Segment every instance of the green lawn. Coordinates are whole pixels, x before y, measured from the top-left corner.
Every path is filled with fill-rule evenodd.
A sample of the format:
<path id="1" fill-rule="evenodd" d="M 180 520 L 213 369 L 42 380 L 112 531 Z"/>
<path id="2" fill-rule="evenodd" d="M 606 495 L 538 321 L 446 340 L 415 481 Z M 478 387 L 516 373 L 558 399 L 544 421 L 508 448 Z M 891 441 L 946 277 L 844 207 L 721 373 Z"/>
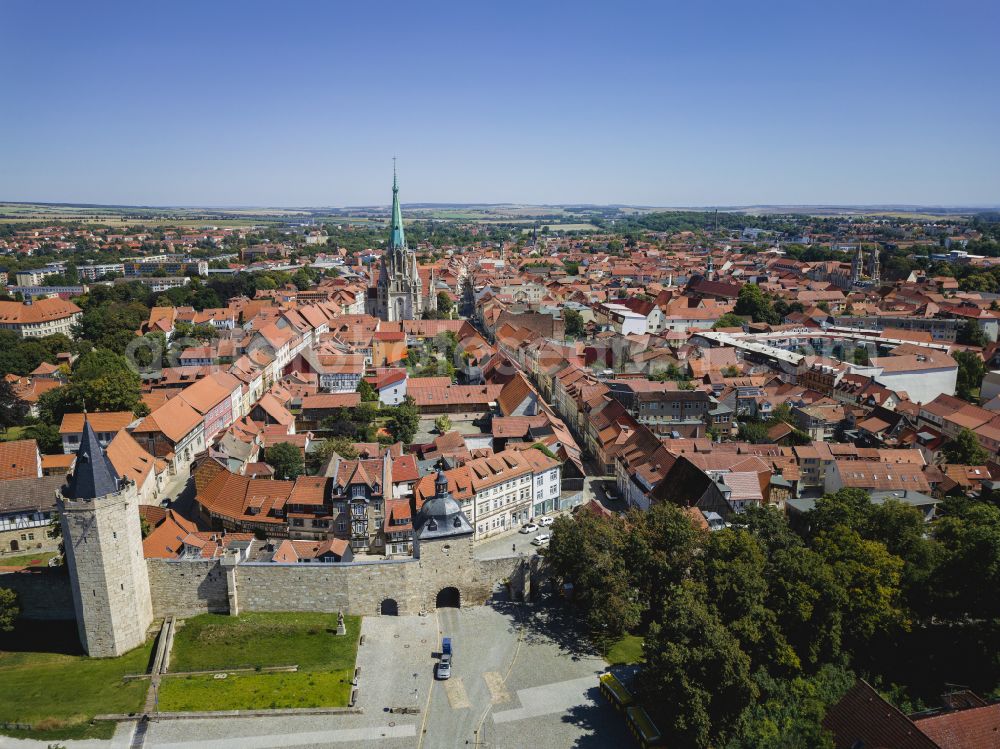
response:
<path id="1" fill-rule="evenodd" d="M 642 661 L 643 657 L 643 638 L 636 635 L 625 635 L 618 641 L 609 648 L 605 656 L 606 660 L 611 664 L 634 664 Z"/>
<path id="2" fill-rule="evenodd" d="M 175 672 L 262 666 L 298 665 L 302 669 L 324 668 L 331 669 L 353 668 L 360 629 L 360 617 L 344 616 L 348 635 L 336 637 L 337 616 L 333 614 L 311 613 L 249 613 L 236 617 L 226 615 L 206 614 L 187 619 L 176 631 L 170 662 L 170 671 Z"/>
<path id="3" fill-rule="evenodd" d="M 282 673 L 234 673 L 221 680 L 210 675 L 166 678 L 160 682 L 158 706 L 161 711 L 189 711 L 326 707 L 347 706 L 350 697 L 353 662 L 350 668 L 333 670 L 317 670 Z"/>
<path id="4" fill-rule="evenodd" d="M 24 433 L 27 428 L 26 426 L 13 426 L 0 434 L 0 441 L 14 441 L 22 439 Z"/>
<path id="5" fill-rule="evenodd" d="M 345 616 L 347 636 L 336 636 L 337 615 L 315 613 L 252 613 L 235 617 L 207 614 L 188 619 L 176 632 L 170 664 L 171 672 L 265 666 L 299 665 L 299 672 L 265 673 L 231 673 L 224 679 L 216 679 L 213 675 L 169 676 L 162 681 L 159 690 L 159 709 L 165 711 L 186 711 L 346 706 L 349 700 L 360 630 L 361 617 Z"/>
<path id="6" fill-rule="evenodd" d="M 53 740 L 84 738 L 110 738 L 116 728 L 113 722 L 89 723 L 93 716 L 100 713 L 127 713 L 141 710 L 148 684 L 144 679 L 123 683 L 123 674 L 143 673 L 148 670 L 153 641 L 119 658 L 109 659 L 90 659 L 80 653 L 75 622 L 54 622 L 20 621 L 13 632 L 0 634 L 0 723 L 24 723 L 33 725 L 32 732 L 5 730 L 8 735 Z"/>
<path id="7" fill-rule="evenodd" d="M 56 552 L 39 552 L 34 554 L 28 554 L 13 556 L 0 556 L 0 566 L 46 566 L 48 561 L 57 555 Z"/>

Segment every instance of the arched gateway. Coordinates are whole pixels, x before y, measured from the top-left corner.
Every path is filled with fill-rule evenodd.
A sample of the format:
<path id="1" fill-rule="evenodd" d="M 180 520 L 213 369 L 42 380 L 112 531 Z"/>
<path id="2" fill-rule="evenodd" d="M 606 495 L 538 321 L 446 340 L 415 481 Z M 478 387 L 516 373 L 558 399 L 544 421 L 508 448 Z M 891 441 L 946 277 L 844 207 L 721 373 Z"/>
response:
<path id="1" fill-rule="evenodd" d="M 438 592 L 436 600 L 436 608 L 442 608 L 447 607 L 460 608 L 461 602 L 460 591 L 455 587 L 446 587 Z"/>

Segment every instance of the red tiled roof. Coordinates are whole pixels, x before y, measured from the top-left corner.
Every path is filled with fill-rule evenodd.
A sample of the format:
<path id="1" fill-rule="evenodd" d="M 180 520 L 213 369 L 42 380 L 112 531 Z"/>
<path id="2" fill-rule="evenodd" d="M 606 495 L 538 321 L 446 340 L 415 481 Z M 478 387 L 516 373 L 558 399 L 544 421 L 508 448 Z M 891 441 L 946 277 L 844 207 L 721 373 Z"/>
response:
<path id="1" fill-rule="evenodd" d="M 0 480 L 6 480 L 36 477 L 40 475 L 38 466 L 39 456 L 37 442 L 33 439 L 4 442 L 0 442 Z"/>
<path id="2" fill-rule="evenodd" d="M 1000 749 L 1000 703 L 959 710 L 914 720 L 914 725 L 942 749 Z"/>

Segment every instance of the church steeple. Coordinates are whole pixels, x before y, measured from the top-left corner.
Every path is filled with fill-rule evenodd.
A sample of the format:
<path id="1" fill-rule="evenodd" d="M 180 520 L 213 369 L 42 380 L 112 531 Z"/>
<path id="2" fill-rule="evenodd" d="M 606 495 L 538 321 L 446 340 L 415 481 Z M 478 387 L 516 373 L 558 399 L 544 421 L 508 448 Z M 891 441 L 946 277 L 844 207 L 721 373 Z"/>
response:
<path id="1" fill-rule="evenodd" d="M 395 162 L 395 158 L 394 160 L 392 212 L 391 220 L 390 241 L 389 245 L 390 249 L 401 248 L 406 247 L 403 223 L 398 195 L 398 186 Z"/>

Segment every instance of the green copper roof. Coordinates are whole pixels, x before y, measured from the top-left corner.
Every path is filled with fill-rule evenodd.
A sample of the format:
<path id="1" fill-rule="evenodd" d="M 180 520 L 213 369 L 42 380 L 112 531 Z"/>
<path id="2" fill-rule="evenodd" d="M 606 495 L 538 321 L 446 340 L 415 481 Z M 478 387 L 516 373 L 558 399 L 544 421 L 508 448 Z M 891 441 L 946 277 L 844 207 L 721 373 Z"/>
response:
<path id="1" fill-rule="evenodd" d="M 405 239 L 403 223 L 398 195 L 398 188 L 395 167 L 394 168 L 392 211 L 390 239 L 389 244 L 390 248 L 401 248 L 405 246 Z"/>

